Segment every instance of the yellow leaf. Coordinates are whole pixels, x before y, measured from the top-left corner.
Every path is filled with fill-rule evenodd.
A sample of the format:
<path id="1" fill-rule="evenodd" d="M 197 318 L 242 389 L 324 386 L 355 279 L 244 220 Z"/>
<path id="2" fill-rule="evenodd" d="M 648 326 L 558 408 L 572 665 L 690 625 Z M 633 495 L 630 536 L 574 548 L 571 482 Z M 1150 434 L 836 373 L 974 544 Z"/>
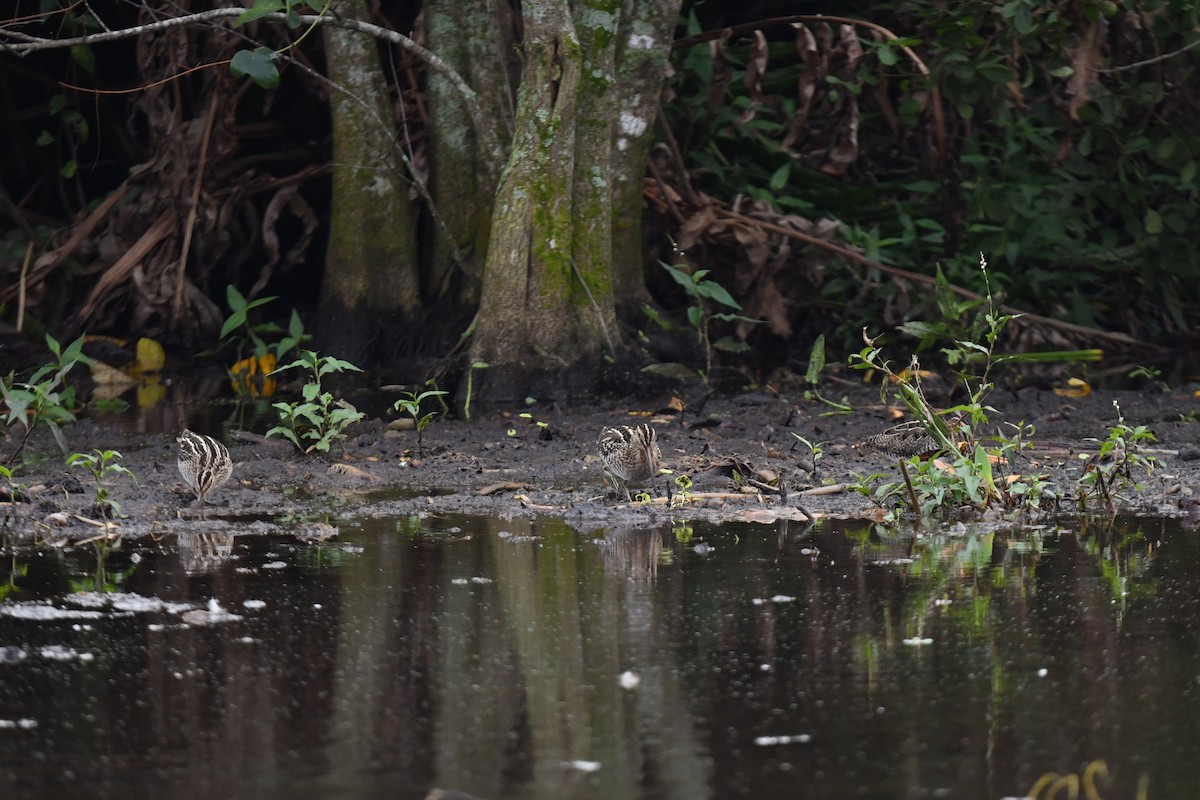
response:
<path id="1" fill-rule="evenodd" d="M 136 348 L 137 352 L 137 364 L 141 371 L 148 373 L 160 372 L 165 364 L 165 352 L 161 344 L 152 339 L 143 337 L 138 339 Z"/>
<path id="2" fill-rule="evenodd" d="M 276 368 L 276 357 L 270 352 L 260 358 L 252 356 L 236 363 L 229 368 L 232 378 L 232 386 L 236 394 L 247 394 L 253 397 L 272 397 L 277 388 L 277 379 L 268 375 Z"/>
<path id="3" fill-rule="evenodd" d="M 1090 386 L 1086 381 L 1076 378 L 1071 378 L 1067 380 L 1068 388 L 1056 387 L 1053 390 L 1056 395 L 1060 396 L 1078 398 L 1084 397 L 1090 394 L 1092 390 Z"/>

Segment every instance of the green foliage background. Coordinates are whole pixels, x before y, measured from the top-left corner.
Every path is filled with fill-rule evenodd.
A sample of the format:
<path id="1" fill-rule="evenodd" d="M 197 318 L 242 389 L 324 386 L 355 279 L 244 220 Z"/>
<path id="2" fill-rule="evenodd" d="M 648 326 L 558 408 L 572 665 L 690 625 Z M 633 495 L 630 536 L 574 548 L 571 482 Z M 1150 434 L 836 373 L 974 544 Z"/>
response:
<path id="1" fill-rule="evenodd" d="M 781 213 L 834 217 L 844 223 L 846 238 L 875 260 L 929 274 L 940 261 L 951 281 L 972 289 L 981 288 L 976 266 L 983 251 L 992 263 L 994 284 L 1011 304 L 1079 323 L 1120 330 L 1152 340 L 1196 328 L 1200 257 L 1191 242 L 1197 225 L 1196 186 L 1200 84 L 1197 80 L 1200 4 L 1193 2 L 1059 2 L 967 0 L 951 3 L 899 1 L 858 5 L 852 15 L 893 32 L 900 40 L 890 40 L 868 25 L 853 27 L 864 54 L 856 63 L 846 57 L 836 24 L 817 50 L 829 62 L 818 66 L 812 104 L 799 136 L 791 127 L 804 100 L 805 74 L 814 72 L 787 23 L 766 27 L 766 69 L 757 64 L 752 32 L 739 30 L 722 45 L 685 43 L 676 50 L 669 117 L 698 186 L 714 196 L 767 200 Z M 868 302 L 842 321 L 846 340 L 865 322 L 878 321 L 880 305 L 896 301 L 893 281 L 849 270 L 830 273 L 822 288 L 827 308 L 843 308 L 868 281 L 878 283 Z M 843 170 L 832 160 L 851 120 L 857 125 L 857 154 Z M 687 18 L 689 36 L 721 25 L 704 16 L 712 7 L 695 6 Z M 930 69 L 926 78 L 901 48 L 910 47 Z"/>

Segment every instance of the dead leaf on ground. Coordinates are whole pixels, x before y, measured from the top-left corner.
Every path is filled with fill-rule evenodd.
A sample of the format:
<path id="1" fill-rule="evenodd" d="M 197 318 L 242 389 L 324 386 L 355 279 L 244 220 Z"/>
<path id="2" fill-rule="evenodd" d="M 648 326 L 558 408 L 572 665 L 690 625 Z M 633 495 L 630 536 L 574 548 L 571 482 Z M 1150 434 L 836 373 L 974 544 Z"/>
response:
<path id="1" fill-rule="evenodd" d="M 1088 396 L 1092 390 L 1090 386 L 1086 381 L 1076 378 L 1071 378 L 1067 380 L 1068 387 L 1053 387 L 1054 394 L 1059 396 L 1077 398 Z"/>

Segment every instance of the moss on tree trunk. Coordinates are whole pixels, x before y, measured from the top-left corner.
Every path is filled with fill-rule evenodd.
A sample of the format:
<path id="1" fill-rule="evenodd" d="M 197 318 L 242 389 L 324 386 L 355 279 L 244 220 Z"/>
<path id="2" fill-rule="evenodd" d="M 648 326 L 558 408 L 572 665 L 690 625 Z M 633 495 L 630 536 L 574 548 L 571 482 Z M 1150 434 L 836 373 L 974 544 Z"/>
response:
<path id="1" fill-rule="evenodd" d="M 428 88 L 430 123 L 430 186 L 434 208 L 426 227 L 430 245 L 423 272 L 427 298 L 444 310 L 448 306 L 474 306 L 478 304 L 497 185 L 487 176 L 498 174 L 498 170 L 480 170 L 479 159 L 484 158 L 461 95 L 439 73 L 430 73 Z M 429 47 L 458 71 L 476 92 L 480 104 L 506 146 L 511 136 L 514 112 L 513 101 L 520 67 L 515 47 L 513 10 L 506 4 L 495 5 L 487 0 L 429 0 L 424 7 Z"/>
<path id="2" fill-rule="evenodd" d="M 613 198 L 613 237 L 612 260 L 615 305 L 619 317 L 624 320 L 642 317 L 641 307 L 650 301 L 643 270 L 656 266 L 643 264 L 644 247 L 642 228 L 644 178 L 649 149 L 654 139 L 654 132 L 670 48 L 672 30 L 679 16 L 679 0 L 645 0 L 632 4 L 628 14 L 622 18 L 616 42 L 616 83 L 621 89 L 612 106 L 616 115 L 610 176 Z"/>
<path id="3" fill-rule="evenodd" d="M 605 354 L 618 355 L 623 349 L 614 307 L 612 163 L 620 157 L 615 147 L 613 114 L 628 91 L 617 80 L 616 54 L 623 4 L 614 0 L 596 0 L 576 6 L 574 19 L 564 0 L 530 0 L 522 4 L 525 25 L 524 60 L 512 150 L 498 190 L 479 313 L 471 350 L 472 361 L 486 361 L 491 367 L 478 376 L 486 397 L 504 401 L 528 394 L 559 397 L 594 386 Z M 665 53 L 666 41 L 655 43 Z"/>
<path id="4" fill-rule="evenodd" d="M 380 359 L 385 347 L 394 346 L 394 340 L 380 335 L 387 330 L 396 331 L 419 315 L 421 300 L 414 231 L 401 164 L 394 148 L 395 125 L 376 45 L 369 36 L 335 27 L 323 28 L 331 90 L 330 100 L 334 139 L 332 208 L 329 239 L 317 330 L 320 348 L 365 366 Z M 366 0 L 348 0 L 339 5 L 339 14 L 367 20 Z"/>

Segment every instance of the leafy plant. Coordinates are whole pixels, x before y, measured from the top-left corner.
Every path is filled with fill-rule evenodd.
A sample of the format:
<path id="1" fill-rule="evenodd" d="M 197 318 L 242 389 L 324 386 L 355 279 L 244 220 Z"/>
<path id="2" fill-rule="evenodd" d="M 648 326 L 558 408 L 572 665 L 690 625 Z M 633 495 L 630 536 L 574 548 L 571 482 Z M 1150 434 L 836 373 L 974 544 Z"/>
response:
<path id="1" fill-rule="evenodd" d="M 1142 487 L 1135 481 L 1134 472 L 1144 470 L 1147 475 L 1151 475 L 1155 467 L 1155 458 L 1138 453 L 1139 444 L 1158 441 L 1152 431 L 1146 426 L 1126 426 L 1120 407 L 1114 399 L 1113 403 L 1118 419 L 1117 423 L 1109 428 L 1107 438 L 1100 443 L 1099 451 L 1093 455 L 1081 454 L 1081 458 L 1088 462 L 1079 481 L 1081 490 L 1080 505 L 1085 508 L 1089 496 L 1101 499 L 1110 511 L 1115 510 L 1113 495 L 1127 485 L 1139 491 Z"/>
<path id="2" fill-rule="evenodd" d="M 106 478 L 125 475 L 136 481 L 134 474 L 124 466 L 115 462 L 123 458 L 120 452 L 112 450 L 95 449 L 93 453 L 76 452 L 69 455 L 66 460 L 67 466 L 82 466 L 92 475 L 95 487 L 95 501 L 93 507 L 98 516 L 112 518 L 121 516 L 121 509 L 119 503 L 110 497 L 105 482 Z"/>
<path id="3" fill-rule="evenodd" d="M 39 425 L 47 427 L 64 453 L 67 449 L 61 426 L 75 421 L 76 398 L 74 388 L 64 384 L 66 376 L 77 363 L 91 364 L 91 359 L 82 353 L 83 335 L 62 349 L 57 340 L 47 333 L 46 343 L 56 359 L 55 363 L 40 366 L 25 382 L 15 382 L 13 375 L 0 382 L 0 391 L 6 407 L 4 421 L 7 428 L 19 422 L 24 426 L 24 433 L 18 445 L 5 463 L 10 465 L 23 450 L 30 435 Z"/>
<path id="4" fill-rule="evenodd" d="M 418 439 L 418 455 L 423 456 L 423 446 L 422 439 L 423 431 L 437 414 L 434 410 L 421 416 L 421 404 L 427 398 L 444 396 L 448 392 L 441 390 L 428 390 L 418 395 L 414 392 L 402 392 L 403 396 L 392 405 L 394 409 L 408 414 L 414 421 Z"/>
<path id="5" fill-rule="evenodd" d="M 17 503 L 25 500 L 26 485 L 22 483 L 14 483 L 13 478 L 16 469 L 8 466 L 0 465 L 0 477 L 4 480 L 7 495 L 5 505 L 6 510 L 5 519 L 6 524 L 10 517 L 15 519 Z"/>
<path id="6" fill-rule="evenodd" d="M 274 371 L 277 363 L 312 337 L 305 331 L 298 313 L 293 308 L 286 331 L 274 322 L 250 323 L 250 312 L 275 300 L 276 296 L 258 298 L 248 301 L 234 285 L 230 284 L 225 291 L 230 312 L 219 334 L 221 341 L 235 344 L 235 364 L 229 370 L 229 375 L 237 394 L 245 396 L 264 396 L 274 393 L 266 390 L 269 380 L 268 375 Z"/>
<path id="7" fill-rule="evenodd" d="M 356 365 L 330 356 L 322 356 L 311 350 L 302 350 L 297 360 L 275 370 L 273 374 L 296 368 L 307 370 L 311 376 L 301 389 L 302 401 L 273 403 L 282 424 L 267 431 L 267 437 L 281 436 L 289 440 L 302 452 L 307 454 L 313 451 L 328 452 L 333 441 L 344 438 L 346 428 L 364 417 L 352 404 L 323 390 L 322 381 L 327 375 L 349 371 L 362 372 Z"/>
<path id="8" fill-rule="evenodd" d="M 938 263 L 936 268 L 935 283 L 936 306 L 942 319 L 935 321 L 910 321 L 899 326 L 899 330 L 918 338 L 918 352 L 936 343 L 946 343 L 940 350 L 972 394 L 982 389 L 990 390 L 989 380 L 994 367 L 1014 363 L 1038 363 L 1099 360 L 1104 354 L 1098 349 L 1000 354 L 996 352 L 997 339 L 1008 324 L 1022 315 L 997 312 L 991 288 L 986 257 L 981 251 L 979 258 L 979 268 L 986 292 L 979 298 L 957 296 Z M 973 389 L 970 384 L 973 380 L 977 384 Z"/>
<path id="9" fill-rule="evenodd" d="M 1058 491 L 1041 477 L 1020 475 L 1014 471 L 1005 476 L 998 475 L 996 465 L 1005 465 L 1014 470 L 1019 452 L 1027 446 L 1027 437 L 1033 433 L 1032 426 L 1017 426 L 1013 435 L 985 437 L 981 433 L 993 408 L 985 403 L 994 387 L 989 377 L 993 366 L 1005 359 L 994 352 L 1002 330 L 1016 316 L 996 313 L 987 278 L 987 261 L 981 253 L 980 266 L 988 291 L 979 304 L 986 303 L 987 310 L 971 330 L 977 339 L 956 339 L 952 347 L 944 350 L 949 360 L 960 367 L 960 377 L 969 394 L 968 401 L 940 412 L 929 403 L 922 388 L 920 363 L 914 354 L 907 369 L 897 373 L 883 357 L 875 342 L 865 336 L 867 347 L 849 359 L 853 368 L 883 372 L 882 395 L 892 386 L 940 455 L 949 461 L 944 467 L 937 459 L 915 456 L 900 461 L 903 483 L 887 483 L 877 489 L 873 498 L 882 503 L 906 497 L 912 510 L 918 516 L 961 509 L 983 510 L 990 506 L 1021 510 L 1040 510 L 1044 500 L 1057 499 Z M 961 312 L 964 308 L 950 296 L 941 300 L 949 312 Z M 971 368 L 982 367 L 977 374 Z"/>
<path id="10" fill-rule="evenodd" d="M 1134 43 L 1118 54 L 1097 31 L 1130 13 L 1120 3 L 965 0 L 949 5 L 892 0 L 872 5 L 870 21 L 821 33 L 821 20 L 770 19 L 765 25 L 791 24 L 799 43 L 793 48 L 751 23 L 724 30 L 716 10 L 692 5 L 682 21 L 687 36 L 677 41 L 665 112 L 692 188 L 721 198 L 743 198 L 784 211 L 835 218 L 851 243 L 874 261 L 911 268 L 946 258 L 955 251 L 996 253 L 1009 301 L 1084 325 L 1125 324 L 1144 337 L 1194 329 L 1195 310 L 1188 291 L 1200 274 L 1200 252 L 1187 240 L 1200 216 L 1193 198 L 1200 152 L 1189 113 L 1195 90 L 1183 91 L 1189 103 L 1167 104 L 1180 87 L 1194 87 L 1195 64 L 1187 58 L 1158 58 L 1190 46 L 1196 14 L 1195 4 L 1181 4 L 1147 22 Z M 900 312 L 908 305 L 902 284 L 844 269 L 831 271 L 813 297 L 841 305 L 854 298 L 862 319 L 878 318 L 883 305 Z M 947 260 L 947 275 L 956 285 L 972 285 L 972 258 Z M 932 169 L 921 130 L 945 132 L 934 146 L 938 163 Z M 791 296 L 795 304 L 814 303 L 809 297 Z"/>
<path id="11" fill-rule="evenodd" d="M 1160 391 L 1164 393 L 1171 391 L 1168 383 L 1162 379 L 1162 370 L 1154 366 L 1139 365 L 1126 374 L 1131 380 L 1143 380 L 1153 385 Z"/>
<path id="12" fill-rule="evenodd" d="M 823 442 L 814 442 L 798 434 L 792 432 L 791 434 L 798 442 L 806 447 L 809 453 L 809 459 L 811 463 L 813 476 L 816 476 L 820 460 L 824 457 Z"/>
<path id="13" fill-rule="evenodd" d="M 726 335 L 713 343 L 710 336 L 710 325 L 712 320 L 729 321 L 737 320 L 754 323 L 761 322 L 732 312 L 709 312 L 706 300 L 739 312 L 741 307 L 725 288 L 715 281 L 706 278 L 710 271 L 701 269 L 691 273 L 681 265 L 676 267 L 660 260 L 661 265 L 676 282 L 688 293 L 691 303 L 687 310 L 688 320 L 696 330 L 705 352 L 705 368 L 700 374 L 706 384 L 711 376 L 714 348 L 731 352 L 741 352 L 749 349 L 747 344 Z"/>

